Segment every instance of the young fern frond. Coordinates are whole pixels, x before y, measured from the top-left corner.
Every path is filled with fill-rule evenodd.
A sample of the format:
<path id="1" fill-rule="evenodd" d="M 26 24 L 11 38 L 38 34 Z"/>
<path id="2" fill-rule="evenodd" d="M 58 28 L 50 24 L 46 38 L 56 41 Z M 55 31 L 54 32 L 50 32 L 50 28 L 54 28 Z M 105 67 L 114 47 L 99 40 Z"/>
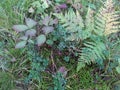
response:
<path id="1" fill-rule="evenodd" d="M 65 14 L 61 13 L 62 14 L 55 14 L 57 13 L 54 14 L 59 20 L 63 27 L 67 30 L 68 36 L 66 40 L 71 41 L 78 40 L 82 38 L 81 31 L 82 33 L 82 28 L 84 27 L 83 20 L 81 16 L 78 11 L 74 12 L 73 9 L 69 9 L 67 13 L 66 11 Z"/>
<path id="2" fill-rule="evenodd" d="M 114 33 L 118 32 L 119 27 L 120 23 L 118 20 L 119 20 L 119 16 L 115 10 L 114 8 L 114 4 L 112 0 L 107 0 L 104 5 L 104 7 L 101 7 L 99 11 L 96 15 L 95 20 L 95 32 L 100 35 L 105 35 L 106 36 L 112 34 L 110 33 Z"/>

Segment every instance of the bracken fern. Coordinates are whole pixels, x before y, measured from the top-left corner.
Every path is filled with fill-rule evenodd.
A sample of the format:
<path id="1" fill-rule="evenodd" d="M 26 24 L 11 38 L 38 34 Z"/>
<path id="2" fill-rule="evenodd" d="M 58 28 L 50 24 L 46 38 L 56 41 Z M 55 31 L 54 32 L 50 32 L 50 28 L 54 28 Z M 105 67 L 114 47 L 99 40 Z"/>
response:
<path id="1" fill-rule="evenodd" d="M 112 58 L 113 56 L 116 57 L 116 55 L 110 53 L 112 53 L 112 48 L 110 48 L 109 43 L 114 46 L 114 43 L 110 42 L 109 41 L 107 37 L 111 35 L 113 33 L 115 33 L 119 31 L 119 27 L 120 23 L 119 21 L 119 17 L 118 13 L 114 9 L 113 1 L 111 0 L 107 0 L 104 5 L 105 6 L 101 7 L 97 14 L 96 14 L 94 22 L 95 22 L 94 25 L 89 26 L 89 24 L 85 26 L 88 27 L 87 30 L 87 31 L 92 32 L 92 36 L 90 36 L 90 38 L 84 43 L 84 47 L 81 50 L 80 56 L 78 64 L 77 71 L 79 71 L 79 69 L 85 66 L 85 63 L 89 64 L 93 63 L 97 63 L 101 65 L 103 65 L 103 61 L 105 60 L 109 60 L 109 63 L 111 59 L 114 60 L 116 59 Z M 90 24 L 90 21 L 89 22 Z"/>

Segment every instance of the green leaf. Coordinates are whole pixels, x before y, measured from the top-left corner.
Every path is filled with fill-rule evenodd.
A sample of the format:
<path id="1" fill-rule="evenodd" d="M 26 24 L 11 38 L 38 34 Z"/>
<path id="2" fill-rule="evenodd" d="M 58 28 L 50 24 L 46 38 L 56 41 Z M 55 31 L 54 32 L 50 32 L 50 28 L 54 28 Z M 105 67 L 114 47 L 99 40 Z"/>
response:
<path id="1" fill-rule="evenodd" d="M 18 39 L 20 40 L 24 40 L 25 41 L 29 38 L 25 36 L 23 36 Z"/>
<path id="2" fill-rule="evenodd" d="M 37 23 L 37 22 L 29 18 L 26 18 L 25 21 L 27 26 L 30 28 L 34 27 Z"/>
<path id="3" fill-rule="evenodd" d="M 15 31 L 20 32 L 27 30 L 29 28 L 25 25 L 15 25 L 12 27 Z"/>
<path id="4" fill-rule="evenodd" d="M 43 1 L 42 8 L 45 9 L 49 7 L 49 5 L 47 1 L 45 0 L 41 0 Z"/>
<path id="5" fill-rule="evenodd" d="M 27 30 L 25 34 L 25 36 L 30 36 L 31 37 L 36 35 L 36 30 L 34 29 L 29 29 L 31 30 Z"/>
<path id="6" fill-rule="evenodd" d="M 16 48 L 21 48 L 25 47 L 25 46 L 27 42 L 25 41 L 21 41 L 17 43 L 15 47 Z"/>
<path id="7" fill-rule="evenodd" d="M 118 66 L 117 68 L 116 66 L 116 70 L 120 75 L 120 66 Z"/>
<path id="8" fill-rule="evenodd" d="M 67 1 L 65 0 L 55 0 L 56 3 L 61 3 Z"/>
<path id="9" fill-rule="evenodd" d="M 67 63 L 68 62 L 70 61 L 70 57 L 69 56 L 65 56 L 64 59 Z"/>
<path id="10" fill-rule="evenodd" d="M 45 43 L 46 39 L 46 36 L 43 34 L 42 34 L 38 36 L 37 39 L 37 45 L 40 46 Z"/>
<path id="11" fill-rule="evenodd" d="M 86 67 L 85 66 L 85 63 L 81 62 L 78 62 L 77 68 L 77 72 L 82 68 Z"/>
<path id="12" fill-rule="evenodd" d="M 49 39 L 48 41 L 47 39 L 46 43 L 49 45 L 53 45 L 54 42 L 53 41 Z"/>

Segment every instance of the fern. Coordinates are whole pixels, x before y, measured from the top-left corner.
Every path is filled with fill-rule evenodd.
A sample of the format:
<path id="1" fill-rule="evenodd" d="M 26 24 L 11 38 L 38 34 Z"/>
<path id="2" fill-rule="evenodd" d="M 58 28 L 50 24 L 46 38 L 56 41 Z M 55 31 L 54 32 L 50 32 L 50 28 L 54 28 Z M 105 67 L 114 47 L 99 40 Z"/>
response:
<path id="1" fill-rule="evenodd" d="M 106 48 L 106 44 L 105 46 L 104 42 L 101 37 L 96 36 L 94 37 L 89 38 L 92 39 L 90 41 L 86 41 L 84 44 L 84 46 L 81 50 L 80 56 L 78 60 L 79 60 L 77 67 L 77 71 L 78 71 L 82 68 L 86 66 L 84 65 L 87 64 L 89 65 L 93 63 L 97 63 L 98 65 L 103 66 L 103 61 L 106 60 L 107 53 L 108 53 Z"/>
<path id="2" fill-rule="evenodd" d="M 102 35 L 106 35 L 104 36 L 109 35 L 111 35 L 109 34 L 118 32 L 119 27 L 120 23 L 118 20 L 119 20 L 119 16 L 115 10 L 114 7 L 113 1 L 111 0 L 107 0 L 104 5 L 104 7 L 101 7 L 99 11 L 96 15 L 95 20 L 95 29 L 94 29 L 97 34 Z"/>
<path id="3" fill-rule="evenodd" d="M 119 39 L 111 43 L 109 40 L 108 44 L 109 43 L 108 45 L 110 45 L 106 47 L 108 47 L 109 54 L 108 52 L 107 58 L 109 61 L 107 70 L 108 68 L 110 72 L 113 68 L 116 68 L 116 70 L 119 74 L 120 72 L 120 39 L 118 38 Z"/>
<path id="4" fill-rule="evenodd" d="M 111 60 L 111 59 L 113 60 L 117 60 L 113 57 L 116 57 L 116 55 L 112 54 L 113 50 L 109 45 L 113 45 L 113 43 L 108 41 L 109 40 L 105 37 L 108 36 L 113 33 L 115 33 L 119 31 L 119 27 L 120 23 L 119 20 L 119 16 L 115 10 L 114 7 L 113 1 L 111 0 L 107 0 L 104 5 L 104 6 L 100 8 L 99 12 L 96 14 L 94 22 L 95 22 L 93 26 L 91 25 L 89 25 L 92 20 L 90 20 L 86 18 L 89 21 L 86 21 L 86 31 L 90 32 L 92 35 L 92 36 L 96 35 L 94 36 L 96 37 L 90 37 L 88 42 L 87 40 L 84 44 L 84 48 L 83 46 L 80 56 L 78 65 L 77 70 L 78 72 L 80 68 L 85 67 L 85 64 L 97 63 L 101 65 L 103 65 L 103 60 L 108 60 L 106 59 Z M 86 17 L 90 18 L 89 13 Z M 104 40 L 105 38 L 105 42 Z"/>
<path id="5" fill-rule="evenodd" d="M 86 17 L 85 22 L 85 28 L 82 32 L 82 38 L 84 39 L 88 38 L 93 34 L 94 28 L 94 16 L 93 18 L 94 11 L 89 7 L 91 6 L 89 6 Z"/>
<path id="6" fill-rule="evenodd" d="M 66 11 L 64 15 L 63 13 L 58 14 L 54 13 L 54 14 L 59 20 L 63 27 L 67 30 L 68 34 L 68 38 L 67 36 L 66 40 L 71 41 L 82 39 L 82 28 L 84 27 L 83 20 L 81 16 L 78 11 L 74 12 L 73 9 L 69 9 L 67 13 Z"/>

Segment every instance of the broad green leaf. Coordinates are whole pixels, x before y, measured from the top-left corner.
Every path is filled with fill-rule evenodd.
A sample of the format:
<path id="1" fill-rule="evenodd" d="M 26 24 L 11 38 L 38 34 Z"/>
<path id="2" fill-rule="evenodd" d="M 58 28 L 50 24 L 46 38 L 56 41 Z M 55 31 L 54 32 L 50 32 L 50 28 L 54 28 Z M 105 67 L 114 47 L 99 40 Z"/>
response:
<path id="1" fill-rule="evenodd" d="M 29 18 L 26 18 L 25 21 L 27 26 L 30 28 L 34 27 L 37 23 L 37 22 Z"/>
<path id="2" fill-rule="evenodd" d="M 16 48 L 21 48 L 25 47 L 25 46 L 27 42 L 25 41 L 21 41 L 17 43 L 15 47 Z"/>
<path id="3" fill-rule="evenodd" d="M 31 30 L 27 30 L 25 34 L 25 36 L 31 36 L 29 37 L 35 36 L 36 32 L 36 30 L 34 29 L 29 29 Z"/>
<path id="4" fill-rule="evenodd" d="M 86 67 L 85 66 L 85 63 L 81 62 L 78 62 L 77 68 L 77 72 L 82 68 Z"/>
<path id="5" fill-rule="evenodd" d="M 42 34 L 38 36 L 37 39 L 37 45 L 40 46 L 45 43 L 46 39 L 46 36 L 43 34 Z"/>
<path id="6" fill-rule="evenodd" d="M 20 32 L 27 30 L 29 28 L 25 25 L 15 25 L 12 27 L 15 31 Z"/>

